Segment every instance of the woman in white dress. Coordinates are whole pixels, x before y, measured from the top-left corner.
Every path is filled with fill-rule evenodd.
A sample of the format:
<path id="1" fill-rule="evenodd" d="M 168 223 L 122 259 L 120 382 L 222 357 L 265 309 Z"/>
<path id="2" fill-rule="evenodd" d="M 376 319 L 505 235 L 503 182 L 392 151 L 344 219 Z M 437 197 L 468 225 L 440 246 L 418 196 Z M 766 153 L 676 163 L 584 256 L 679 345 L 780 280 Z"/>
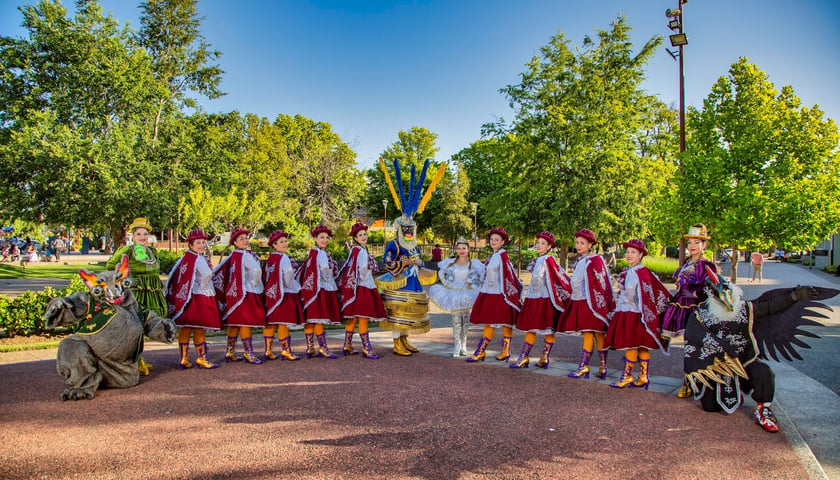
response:
<path id="1" fill-rule="evenodd" d="M 466 356 L 466 341 L 469 325 L 470 311 L 477 297 L 485 275 L 485 266 L 478 260 L 470 258 L 470 249 L 466 240 L 459 239 L 456 245 L 456 257 L 445 259 L 438 263 L 440 283 L 432 286 L 428 293 L 431 300 L 443 310 L 452 314 L 453 337 L 454 341 L 453 357 Z"/>

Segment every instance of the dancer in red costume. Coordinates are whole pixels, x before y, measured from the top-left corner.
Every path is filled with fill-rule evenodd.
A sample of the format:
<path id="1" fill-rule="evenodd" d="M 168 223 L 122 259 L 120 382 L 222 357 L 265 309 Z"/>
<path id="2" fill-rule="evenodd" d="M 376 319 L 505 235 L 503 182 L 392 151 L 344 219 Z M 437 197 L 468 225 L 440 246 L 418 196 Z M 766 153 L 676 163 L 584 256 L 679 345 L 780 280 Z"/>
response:
<path id="1" fill-rule="evenodd" d="M 212 279 L 212 266 L 208 258 L 204 256 L 208 237 L 201 229 L 191 230 L 187 238 L 189 249 L 175 264 L 170 272 L 164 291 L 170 317 L 179 328 L 180 369 L 193 368 L 188 357 L 189 342 L 191 335 L 196 351 L 196 363 L 200 368 L 211 369 L 219 366 L 208 361 L 205 331 L 221 330 L 221 321 L 215 300 L 215 292 Z"/>
<path id="2" fill-rule="evenodd" d="M 234 247 L 233 252 L 219 263 L 215 269 L 213 277 L 217 302 L 222 313 L 222 320 L 227 327 L 227 349 L 224 362 L 236 362 L 243 359 L 252 364 L 263 363 L 254 353 L 252 341 L 252 327 L 260 328 L 265 326 L 265 312 L 263 304 L 263 294 L 264 290 L 261 267 L 259 257 L 249 249 L 249 230 L 238 228 L 232 232 L 230 242 Z M 237 336 L 241 338 L 245 352 L 242 358 L 234 354 Z"/>
<path id="3" fill-rule="evenodd" d="M 316 246 L 311 249 L 305 262 L 298 272 L 298 280 L 301 286 L 300 295 L 303 306 L 305 322 L 304 330 L 307 344 L 306 357 L 311 358 L 317 356 L 330 359 L 338 358 L 329 350 L 324 329 L 324 325 L 339 325 L 341 317 L 336 281 L 338 274 L 338 265 L 325 250 L 332 236 L 332 231 L 323 224 L 312 230 L 311 235 L 315 240 Z M 314 343 L 316 337 L 320 348 L 315 349 Z"/>
<path id="4" fill-rule="evenodd" d="M 649 389 L 649 373 L 650 350 L 661 349 L 659 316 L 667 307 L 670 296 L 669 292 L 656 275 L 641 263 L 643 257 L 648 254 L 643 240 L 633 239 L 622 244 L 629 267 L 625 268 L 618 277 L 619 291 L 616 296 L 616 307 L 611 317 L 604 344 L 612 350 L 625 350 L 624 369 L 621 379 L 609 386 L 617 388 L 631 388 L 635 387 Z M 640 368 L 638 379 L 634 381 L 632 374 L 637 362 Z"/>
<path id="5" fill-rule="evenodd" d="M 523 286 L 506 252 L 503 247 L 510 239 L 503 228 L 493 228 L 488 234 L 489 243 L 494 253 L 488 261 L 485 270 L 485 278 L 478 295 L 470 316 L 470 323 L 484 326 L 483 335 L 474 353 L 465 360 L 469 362 L 484 361 L 486 356 L 485 350 L 494 336 L 494 329 L 500 326 L 503 330 L 502 350 L 496 359 L 507 362 L 510 356 L 510 343 L 512 338 L 513 328 L 518 314 L 521 308 L 521 294 Z"/>
<path id="6" fill-rule="evenodd" d="M 604 336 L 609 324 L 608 315 L 614 308 L 613 292 L 609 272 L 601 257 L 592 253 L 592 248 L 598 243 L 592 231 L 585 228 L 575 233 L 575 247 L 578 254 L 578 258 L 572 277 L 572 299 L 570 307 L 564 312 L 559 321 L 557 331 L 579 333 L 583 336 L 583 345 L 577 370 L 567 376 L 575 378 L 588 378 L 590 373 L 589 364 L 594 349 L 597 344 L 600 360 L 598 378 L 605 379 L 607 374 L 607 350 L 604 345 Z"/>
<path id="7" fill-rule="evenodd" d="M 279 357 L 273 353 L 272 347 L 276 330 L 280 346 L 279 359 L 293 361 L 301 359 L 292 352 L 291 347 L 290 329 L 303 329 L 304 319 L 299 295 L 300 285 L 294 275 L 296 267 L 295 263 L 287 253 L 289 248 L 288 239 L 288 233 L 281 231 L 275 231 L 270 235 L 268 244 L 275 250 L 269 255 L 264 267 L 263 278 L 265 286 L 266 327 L 263 333 L 265 345 L 265 360 L 273 360 Z"/>
<path id="8" fill-rule="evenodd" d="M 362 344 L 361 354 L 366 358 L 377 359 L 378 355 L 373 353 L 369 337 L 369 321 L 379 322 L 387 317 L 383 303 L 375 284 L 373 275 L 378 272 L 376 261 L 368 253 L 366 246 L 368 240 L 367 225 L 357 222 L 351 228 L 350 235 L 355 244 L 351 249 L 347 260 L 341 268 L 339 276 L 339 283 L 343 300 L 341 308 L 343 318 L 346 319 L 345 338 L 343 349 L 344 355 L 352 355 L 356 354 L 352 347 L 352 339 L 357 322 L 359 329 L 359 334 Z"/>
<path id="9" fill-rule="evenodd" d="M 526 333 L 522 349 L 517 360 L 509 368 L 528 368 L 530 351 L 535 343 L 537 334 L 544 334 L 544 349 L 536 367 L 548 369 L 550 354 L 555 341 L 554 329 L 561 313 L 567 308 L 571 298 L 571 284 L 566 271 L 560 268 L 555 258 L 548 253 L 557 246 L 553 234 L 546 231 L 536 235 L 535 249 L 539 255 L 529 267 L 532 277 L 521 311 L 516 320 L 516 329 Z"/>

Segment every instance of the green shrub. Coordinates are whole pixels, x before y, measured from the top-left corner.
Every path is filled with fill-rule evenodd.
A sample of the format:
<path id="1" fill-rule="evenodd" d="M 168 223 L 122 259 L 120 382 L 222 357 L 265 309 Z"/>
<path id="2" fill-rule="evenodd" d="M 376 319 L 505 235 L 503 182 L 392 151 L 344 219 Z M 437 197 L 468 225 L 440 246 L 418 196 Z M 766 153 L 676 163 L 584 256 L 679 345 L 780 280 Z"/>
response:
<path id="1" fill-rule="evenodd" d="M 87 289 L 80 277 L 74 277 L 68 286 L 58 290 L 48 286 L 42 292 L 28 291 L 13 299 L 0 295 L 0 329 L 5 330 L 6 335 L 10 337 L 29 334 L 39 335 L 47 331 L 42 318 L 50 299 L 67 296 L 77 291 L 86 291 Z"/>
<path id="2" fill-rule="evenodd" d="M 823 269 L 824 271 L 831 274 L 836 274 L 838 269 L 838 267 L 833 265 L 827 265 L 823 267 Z"/>
<path id="3" fill-rule="evenodd" d="M 163 250 L 158 250 L 158 261 L 161 274 L 166 275 L 169 273 L 176 262 L 184 253 L 183 251 L 179 252 L 175 251 Z"/>

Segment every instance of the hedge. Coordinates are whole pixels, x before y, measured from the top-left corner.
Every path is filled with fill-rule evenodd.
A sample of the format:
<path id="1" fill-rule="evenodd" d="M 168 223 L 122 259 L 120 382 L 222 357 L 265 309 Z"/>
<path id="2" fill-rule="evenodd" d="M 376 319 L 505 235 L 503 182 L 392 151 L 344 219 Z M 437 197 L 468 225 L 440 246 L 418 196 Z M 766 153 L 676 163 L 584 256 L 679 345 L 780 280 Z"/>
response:
<path id="1" fill-rule="evenodd" d="M 42 292 L 28 291 L 15 298 L 10 298 L 4 295 L 0 295 L 0 330 L 4 331 L 6 337 L 13 337 L 19 335 L 39 335 L 46 332 L 43 317 L 47 305 L 52 298 L 68 296 L 77 291 L 86 291 L 87 289 L 80 277 L 74 277 L 66 288 L 57 289 L 47 286 Z"/>

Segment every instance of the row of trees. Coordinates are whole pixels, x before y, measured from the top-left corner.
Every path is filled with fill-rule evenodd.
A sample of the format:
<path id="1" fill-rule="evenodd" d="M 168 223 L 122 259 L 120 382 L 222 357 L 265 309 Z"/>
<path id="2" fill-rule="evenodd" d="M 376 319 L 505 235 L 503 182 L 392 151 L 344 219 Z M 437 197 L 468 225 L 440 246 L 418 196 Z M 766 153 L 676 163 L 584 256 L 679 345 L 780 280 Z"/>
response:
<path id="1" fill-rule="evenodd" d="M 43 0 L 21 9 L 28 38 L 0 37 L 0 177 L 0 211 L 3 217 L 110 230 L 118 242 L 131 217 L 145 214 L 159 228 L 228 230 L 237 225 L 265 231 L 279 227 L 304 236 L 310 222 L 324 221 L 344 232 L 357 206 L 364 206 L 372 218 L 383 216 L 382 199 L 390 200 L 389 218 L 397 215 L 381 169 L 357 170 L 354 151 L 325 122 L 280 113 L 273 121 L 246 113 L 208 114 L 196 107 L 195 96 L 218 97 L 222 71 L 217 63 L 221 56 L 201 35 L 196 0 L 145 0 L 139 30 L 119 26 L 95 0 L 79 0 L 73 19 L 57 0 Z M 702 107 L 688 112 L 688 150 L 679 156 L 675 110 L 641 89 L 646 63 L 662 41 L 655 36 L 636 49 L 630 41 L 630 28 L 623 16 L 576 47 L 560 31 L 526 64 L 519 83 L 501 88 L 515 115 L 483 126 L 482 137 L 453 156 L 433 198 L 417 221 L 448 240 L 472 232 L 473 201 L 478 204 L 480 230 L 500 224 L 522 239 L 550 228 L 565 247 L 576 229 L 590 227 L 607 243 L 638 236 L 673 245 L 691 223 L 706 222 L 721 246 L 760 248 L 775 244 L 791 250 L 806 249 L 840 227 L 840 188 L 836 125 L 817 108 L 803 108 L 789 86 L 777 92 L 764 73 L 741 58 L 713 87 Z M 382 150 L 383 159 L 401 161 L 405 182 L 410 168 L 436 156 L 436 134 L 421 126 L 398 132 L 396 140 Z M 443 162 L 435 160 L 425 187 Z"/>

